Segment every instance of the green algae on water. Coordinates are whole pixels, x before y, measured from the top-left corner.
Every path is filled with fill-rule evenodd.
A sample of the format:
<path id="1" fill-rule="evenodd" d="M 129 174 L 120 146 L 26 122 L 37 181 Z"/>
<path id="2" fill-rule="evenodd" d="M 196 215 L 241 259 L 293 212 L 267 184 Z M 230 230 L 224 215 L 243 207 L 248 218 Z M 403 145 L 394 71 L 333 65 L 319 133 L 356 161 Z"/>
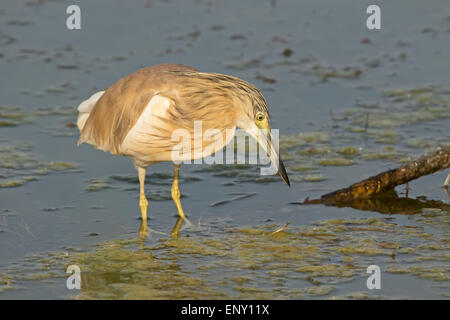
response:
<path id="1" fill-rule="evenodd" d="M 82 171 L 77 163 L 69 162 L 43 161 L 39 156 L 32 152 L 32 148 L 30 144 L 19 142 L 0 142 L 0 187 L 19 187 L 27 182 L 37 180 L 39 176 L 55 173 L 73 173 Z"/>
<path id="2" fill-rule="evenodd" d="M 420 213 L 409 217 L 417 225 L 398 225 L 395 220 L 378 217 L 356 218 L 341 218 L 322 220 L 307 226 L 294 226 L 273 235 L 273 231 L 280 227 L 275 224 L 252 225 L 239 227 L 223 224 L 214 229 L 214 236 L 187 229 L 178 239 L 161 238 L 148 244 L 135 239 L 119 239 L 99 243 L 92 248 L 35 254 L 1 272 L 10 290 L 24 285 L 29 281 L 47 281 L 67 277 L 65 271 L 68 265 L 77 264 L 82 270 L 82 289 L 72 298 L 81 299 L 252 299 L 258 297 L 266 299 L 291 299 L 295 297 L 320 297 L 338 299 L 377 298 L 366 294 L 357 292 L 334 296 L 347 283 L 365 283 L 367 266 L 373 264 L 383 265 L 384 272 L 395 274 L 404 274 L 446 285 L 450 279 L 448 233 L 450 213 L 443 210 L 425 209 Z"/>

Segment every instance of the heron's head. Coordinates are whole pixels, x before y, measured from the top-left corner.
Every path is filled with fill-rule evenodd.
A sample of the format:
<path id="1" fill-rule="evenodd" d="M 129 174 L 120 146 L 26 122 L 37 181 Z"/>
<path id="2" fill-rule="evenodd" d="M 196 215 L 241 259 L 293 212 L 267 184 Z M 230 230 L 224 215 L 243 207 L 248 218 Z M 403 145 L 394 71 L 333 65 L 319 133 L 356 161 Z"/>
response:
<path id="1" fill-rule="evenodd" d="M 180 76 L 184 76 L 184 80 L 180 86 L 180 91 L 184 92 L 183 97 L 189 100 L 186 104 L 194 106 L 191 117 L 198 119 L 204 120 L 208 119 L 207 123 L 214 128 L 228 125 L 232 125 L 240 128 L 252 136 L 267 153 L 271 161 L 272 165 L 289 187 L 291 185 L 283 163 L 280 157 L 277 144 L 272 138 L 269 113 L 266 101 L 260 91 L 254 86 L 248 82 L 232 76 L 215 73 L 206 73 L 194 71 L 184 71 L 176 73 Z M 232 123 L 227 122 L 231 120 Z"/>
<path id="2" fill-rule="evenodd" d="M 266 100 L 258 89 L 249 83 L 239 79 L 237 86 L 236 94 L 238 97 L 238 102 L 234 104 L 237 105 L 241 112 L 237 120 L 237 126 L 244 130 L 255 139 L 258 143 L 267 153 L 270 158 L 272 165 L 277 169 L 278 173 L 287 185 L 290 186 L 290 182 L 278 150 L 278 143 L 275 143 L 271 133 L 269 112 Z"/>

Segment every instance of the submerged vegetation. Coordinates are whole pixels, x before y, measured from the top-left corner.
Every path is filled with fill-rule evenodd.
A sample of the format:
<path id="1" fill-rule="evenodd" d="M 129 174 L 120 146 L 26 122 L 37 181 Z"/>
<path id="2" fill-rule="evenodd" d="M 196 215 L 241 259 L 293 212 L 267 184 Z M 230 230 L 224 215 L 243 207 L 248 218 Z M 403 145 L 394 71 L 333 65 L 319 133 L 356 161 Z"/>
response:
<path id="1" fill-rule="evenodd" d="M 366 269 L 369 264 L 383 265 L 383 272 L 394 274 L 405 274 L 413 277 L 432 280 L 443 289 L 448 288 L 450 279 L 448 231 L 450 224 L 450 212 L 437 209 L 423 209 L 421 213 L 414 216 L 412 225 L 399 225 L 388 218 L 366 218 L 332 219 L 320 221 L 310 226 L 290 226 L 280 232 L 272 233 L 278 226 L 271 224 L 243 227 L 232 227 L 228 225 L 219 225 L 212 237 L 195 235 L 209 225 L 194 226 L 186 230 L 184 235 L 176 239 L 164 238 L 148 243 L 133 239 L 119 239 L 100 243 L 87 250 L 69 248 L 65 251 L 35 254 L 14 264 L 0 276 L 0 291 L 19 289 L 21 285 L 29 281 L 55 281 L 64 283 L 67 276 L 65 272 L 68 265 L 77 264 L 82 271 L 82 290 L 72 298 L 83 299 L 200 299 L 204 298 L 263 299 L 322 297 L 335 299 L 363 297 L 373 298 L 378 296 L 365 291 Z M 349 282 L 354 292 L 341 295 L 338 287 Z"/>
<path id="2" fill-rule="evenodd" d="M 29 181 L 37 180 L 41 176 L 57 172 L 71 173 L 80 171 L 79 165 L 77 163 L 69 162 L 63 162 L 45 161 L 31 151 L 32 149 L 30 144 L 19 142 L 0 142 L 0 188 L 13 187 L 17 187 L 22 185 Z"/>

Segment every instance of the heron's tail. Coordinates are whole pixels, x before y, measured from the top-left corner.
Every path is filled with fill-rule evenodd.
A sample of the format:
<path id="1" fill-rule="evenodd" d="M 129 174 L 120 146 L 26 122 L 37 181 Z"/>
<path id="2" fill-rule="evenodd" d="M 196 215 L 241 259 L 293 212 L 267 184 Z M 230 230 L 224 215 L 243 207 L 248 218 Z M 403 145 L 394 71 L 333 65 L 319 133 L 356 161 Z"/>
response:
<path id="1" fill-rule="evenodd" d="M 101 91 L 94 94 L 88 99 L 82 102 L 78 107 L 79 115 L 78 114 L 77 125 L 80 132 L 82 131 L 86 122 L 87 121 L 90 114 L 96 103 L 105 91 Z"/>

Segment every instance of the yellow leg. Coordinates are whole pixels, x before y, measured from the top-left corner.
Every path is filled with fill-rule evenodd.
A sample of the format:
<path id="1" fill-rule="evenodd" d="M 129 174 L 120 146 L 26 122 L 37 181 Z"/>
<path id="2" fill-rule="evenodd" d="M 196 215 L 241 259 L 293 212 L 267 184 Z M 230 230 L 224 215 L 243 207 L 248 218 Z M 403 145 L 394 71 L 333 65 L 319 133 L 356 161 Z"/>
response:
<path id="1" fill-rule="evenodd" d="M 141 225 L 139 229 L 139 234 L 141 238 L 146 238 L 148 234 L 147 218 L 148 202 L 145 196 L 145 192 L 144 189 L 146 173 L 146 168 L 138 167 L 137 170 L 138 170 L 138 174 L 140 185 L 140 193 L 139 204 L 141 212 L 141 219 L 142 217 Z"/>
<path id="2" fill-rule="evenodd" d="M 146 198 L 144 189 L 146 173 L 146 169 L 141 167 L 138 167 L 138 173 L 140 185 L 140 193 L 139 204 L 141 211 L 142 220 L 146 222 L 147 218 L 148 202 Z"/>
<path id="3" fill-rule="evenodd" d="M 174 172 L 173 183 L 171 191 L 171 194 L 174 202 L 177 208 L 179 216 L 184 219 L 185 215 L 181 205 L 180 198 L 180 193 L 178 185 L 179 179 L 179 174 L 180 164 L 174 164 Z"/>

